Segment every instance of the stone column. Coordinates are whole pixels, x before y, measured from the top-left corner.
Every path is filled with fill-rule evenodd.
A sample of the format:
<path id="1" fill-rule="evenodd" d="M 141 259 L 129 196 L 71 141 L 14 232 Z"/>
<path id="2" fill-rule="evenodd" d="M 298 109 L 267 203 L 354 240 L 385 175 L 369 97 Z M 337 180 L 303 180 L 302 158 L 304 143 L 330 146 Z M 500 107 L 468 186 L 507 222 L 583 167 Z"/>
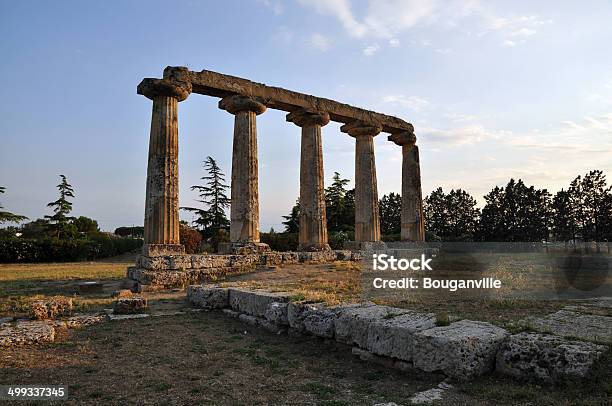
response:
<path id="1" fill-rule="evenodd" d="M 355 241 L 359 243 L 380 241 L 380 224 L 375 159 L 373 138 L 381 132 L 382 128 L 379 124 L 356 122 L 341 126 L 341 131 L 347 133 L 356 139 L 355 168 Z"/>
<path id="2" fill-rule="evenodd" d="M 416 136 L 410 132 L 394 133 L 387 138 L 396 144 L 401 146 L 403 158 L 402 165 L 402 199 L 401 222 L 401 239 L 405 241 L 424 241 L 425 239 L 423 207 L 419 155 L 418 146 L 415 145 L 416 141 Z"/>
<path id="3" fill-rule="evenodd" d="M 330 122 L 329 114 L 322 112 L 312 112 L 304 110 L 298 110 L 288 114 L 286 120 L 301 127 L 300 193 L 300 215 L 299 250 L 316 251 L 329 250 L 326 217 L 322 148 L 321 127 Z"/>
<path id="4" fill-rule="evenodd" d="M 178 173 L 178 131 L 177 112 L 178 102 L 186 99 L 191 91 L 191 84 L 167 79 L 144 79 L 138 87 L 137 93 L 145 96 L 153 101 L 149 148 L 146 193 L 144 227 L 144 254 L 152 255 L 184 252 L 184 247 L 180 245 L 179 232 Z"/>
<path id="5" fill-rule="evenodd" d="M 259 243 L 260 236 L 259 231 L 258 167 L 256 116 L 266 111 L 266 106 L 260 101 L 250 97 L 238 95 L 224 97 L 219 103 L 219 107 L 235 115 L 235 121 L 233 139 L 232 173 L 231 180 L 231 205 L 230 246 L 222 249 L 226 252 L 238 252 L 237 247 L 249 249 L 239 252 L 244 253 L 253 248 L 257 251 L 269 249 L 266 244 Z"/>

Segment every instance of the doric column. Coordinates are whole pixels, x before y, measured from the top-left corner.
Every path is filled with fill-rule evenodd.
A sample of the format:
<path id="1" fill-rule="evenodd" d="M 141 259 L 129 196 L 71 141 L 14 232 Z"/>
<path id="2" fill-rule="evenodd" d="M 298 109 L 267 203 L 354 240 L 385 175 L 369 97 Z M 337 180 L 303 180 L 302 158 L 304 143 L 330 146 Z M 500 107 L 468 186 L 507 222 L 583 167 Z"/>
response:
<path id="1" fill-rule="evenodd" d="M 353 122 L 342 126 L 341 131 L 347 133 L 356 139 L 355 168 L 355 242 L 371 242 L 380 241 L 380 224 L 378 198 L 374 146 L 373 139 L 382 129 L 380 125 L 371 123 Z"/>
<path id="2" fill-rule="evenodd" d="M 403 158 L 402 163 L 402 199 L 401 222 L 401 239 L 405 241 L 425 241 L 424 220 L 420 171 L 419 151 L 416 145 L 416 136 L 410 132 L 394 133 L 387 138 L 396 144 L 401 146 Z"/>
<path id="3" fill-rule="evenodd" d="M 181 252 L 185 250 L 180 245 L 179 230 L 178 177 L 178 133 L 177 110 L 178 102 L 186 99 L 191 91 L 191 84 L 167 79 L 144 79 L 138 87 L 137 93 L 145 96 L 153 101 L 148 161 L 144 228 L 145 252 Z M 164 247 L 151 248 L 151 245 L 164 245 Z"/>
<path id="4" fill-rule="evenodd" d="M 233 139 L 232 173 L 231 180 L 231 214 L 230 239 L 232 243 L 258 243 L 260 238 L 259 231 L 258 167 L 256 116 L 266 111 L 266 107 L 262 102 L 250 97 L 238 95 L 224 97 L 219 103 L 219 107 L 235 115 L 235 121 Z"/>
<path id="5" fill-rule="evenodd" d="M 301 133 L 300 189 L 300 215 L 299 246 L 300 250 L 318 251 L 323 250 L 329 250 L 327 230 L 324 185 L 324 176 L 322 150 L 321 127 L 330 122 L 329 114 L 322 112 L 312 112 L 304 110 L 298 110 L 288 114 L 286 120 L 293 123 L 302 128 Z"/>

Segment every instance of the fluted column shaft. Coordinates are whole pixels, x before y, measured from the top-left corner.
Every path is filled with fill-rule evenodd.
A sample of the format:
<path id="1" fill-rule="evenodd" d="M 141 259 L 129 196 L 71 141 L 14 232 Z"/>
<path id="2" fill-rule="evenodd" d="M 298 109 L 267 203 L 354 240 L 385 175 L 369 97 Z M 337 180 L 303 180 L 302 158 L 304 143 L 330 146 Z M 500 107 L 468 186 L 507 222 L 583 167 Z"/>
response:
<path id="1" fill-rule="evenodd" d="M 300 189 L 299 246 L 300 250 L 329 250 L 326 217 L 322 147 L 321 127 L 329 123 L 329 114 L 322 112 L 312 112 L 300 110 L 287 114 L 287 120 L 301 127 Z"/>
<path id="2" fill-rule="evenodd" d="M 226 97 L 220 101 L 219 107 L 235 115 L 235 121 L 234 128 L 231 185 L 231 208 L 230 239 L 232 243 L 256 243 L 260 241 L 259 226 L 258 164 L 256 116 L 266 110 L 265 105 L 254 99 L 236 95 Z"/>
<path id="3" fill-rule="evenodd" d="M 347 133 L 356 139 L 355 166 L 355 241 L 360 242 L 371 242 L 380 241 L 380 221 L 374 146 L 373 138 L 381 131 L 381 127 L 377 125 L 361 123 L 351 123 L 341 127 L 342 131 Z"/>
<path id="4" fill-rule="evenodd" d="M 145 81 L 138 87 L 138 92 L 153 100 L 149 147 L 145 206 L 144 235 L 145 244 L 180 245 L 179 230 L 178 173 L 178 119 L 177 114 L 178 102 L 186 99 L 191 90 L 191 85 L 182 83 L 177 83 L 166 79 Z"/>
<path id="5" fill-rule="evenodd" d="M 401 221 L 401 239 L 405 241 L 425 241 L 424 219 L 420 170 L 419 151 L 414 134 L 410 133 L 400 133 L 391 135 L 389 139 L 402 147 L 402 198 Z"/>

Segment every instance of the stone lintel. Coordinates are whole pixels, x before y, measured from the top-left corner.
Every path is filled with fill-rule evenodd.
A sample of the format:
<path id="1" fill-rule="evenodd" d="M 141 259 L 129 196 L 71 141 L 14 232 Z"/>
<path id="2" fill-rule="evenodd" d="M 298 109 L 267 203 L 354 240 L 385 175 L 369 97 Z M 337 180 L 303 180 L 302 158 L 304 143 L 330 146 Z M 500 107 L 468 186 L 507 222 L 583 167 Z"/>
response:
<path id="1" fill-rule="evenodd" d="M 291 122 L 295 124 L 300 127 L 315 125 L 324 126 L 328 124 L 330 120 L 330 116 L 327 112 L 315 111 L 309 111 L 305 109 L 300 109 L 290 112 L 286 117 L 286 121 Z"/>
<path id="2" fill-rule="evenodd" d="M 375 136 L 379 134 L 382 130 L 382 125 L 375 122 L 370 122 L 355 121 L 348 123 L 341 126 L 340 130 L 345 133 L 353 137 L 364 136 Z"/>
<path id="3" fill-rule="evenodd" d="M 179 81 L 167 79 L 158 79 L 146 78 L 137 86 L 137 94 L 143 95 L 152 100 L 157 97 L 161 96 L 172 97 L 176 98 L 179 102 L 184 100 L 188 97 L 192 90 L 192 85 L 188 82 Z"/>
<path id="4" fill-rule="evenodd" d="M 400 146 L 407 145 L 415 145 L 417 140 L 415 134 L 412 132 L 405 131 L 403 132 L 394 133 L 387 137 L 388 141 L 394 142 L 395 144 Z"/>
<path id="5" fill-rule="evenodd" d="M 373 122 L 380 123 L 383 132 L 392 133 L 406 131 L 413 132 L 414 128 L 411 124 L 399 118 L 367 110 L 332 100 L 292 91 L 278 87 L 274 87 L 237 77 L 206 70 L 199 72 L 193 72 L 184 67 L 167 67 L 164 71 L 164 78 L 177 81 L 192 83 L 194 93 L 223 98 L 229 95 L 234 95 L 238 94 L 247 96 L 258 97 L 266 101 L 266 107 L 291 112 L 301 108 L 313 111 L 327 111 L 331 120 L 342 123 L 349 123 L 354 121 Z"/>

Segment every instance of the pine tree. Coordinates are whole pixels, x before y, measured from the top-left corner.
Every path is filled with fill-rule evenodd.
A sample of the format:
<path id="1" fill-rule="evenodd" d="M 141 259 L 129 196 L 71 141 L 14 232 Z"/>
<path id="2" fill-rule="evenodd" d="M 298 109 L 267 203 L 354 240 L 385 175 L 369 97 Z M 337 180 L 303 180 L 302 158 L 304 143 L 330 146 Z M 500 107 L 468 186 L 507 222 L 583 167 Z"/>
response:
<path id="1" fill-rule="evenodd" d="M 401 230 L 401 206 L 402 202 L 401 195 L 392 192 L 387 195 L 384 195 L 380 201 L 379 205 L 380 215 L 381 233 L 384 235 L 388 235 L 399 234 Z"/>
<path id="2" fill-rule="evenodd" d="M 28 218 L 25 216 L 19 215 L 6 211 L 2 211 L 3 208 L 0 204 L 0 224 L 12 222 L 14 223 L 18 223 L 26 219 Z M 0 194 L 6 193 L 5 192 L 6 188 L 1 186 L 0 187 Z"/>
<path id="3" fill-rule="evenodd" d="M 57 200 L 47 204 L 47 207 L 52 207 L 54 214 L 49 216 L 44 217 L 49 220 L 49 229 L 55 237 L 59 238 L 72 236 L 76 231 L 76 227 L 70 223 L 73 218 L 68 216 L 72 210 L 72 203 L 67 199 L 75 197 L 73 187 L 68 183 L 65 175 L 59 175 L 61 179 L 61 183 L 57 186 L 60 195 Z"/>
<path id="4" fill-rule="evenodd" d="M 331 232 L 336 231 L 340 231 L 344 228 L 343 226 L 346 221 L 346 203 L 345 198 L 347 193 L 346 186 L 350 181 L 347 179 L 342 179 L 339 173 L 335 171 L 333 179 L 332 185 L 325 189 L 326 211 L 328 230 Z"/>
<path id="5" fill-rule="evenodd" d="M 571 204 L 570 195 L 568 191 L 562 189 L 556 193 L 552 201 L 553 218 L 552 227 L 555 240 L 567 242 L 568 241 L 575 241 L 576 237 L 576 224 L 574 215 L 574 211 Z"/>
<path id="6" fill-rule="evenodd" d="M 476 200 L 468 193 L 462 189 L 452 190 L 447 194 L 444 193 L 442 188 L 438 188 L 426 197 L 424 207 L 426 224 L 425 225 L 427 232 L 433 235 L 433 239 L 438 238 L 445 241 L 469 241 L 474 239 L 479 220 L 480 212 L 476 206 Z"/>
<path id="7" fill-rule="evenodd" d="M 181 209 L 195 213 L 198 217 L 194 220 L 194 224 L 198 225 L 205 236 L 212 236 L 217 230 L 229 227 L 230 223 L 225 212 L 230 205 L 230 200 L 227 196 L 227 191 L 230 187 L 226 184 L 225 176 L 216 162 L 212 157 L 208 156 L 204 162 L 203 166 L 207 174 L 201 178 L 205 184 L 192 186 L 190 190 L 198 190 L 200 199 L 196 201 L 203 204 L 204 208 L 188 207 L 181 207 Z"/>
<path id="8" fill-rule="evenodd" d="M 286 220 L 281 223 L 285 226 L 285 232 L 290 233 L 299 233 L 299 222 L 300 210 L 299 199 L 298 199 L 292 209 L 289 215 L 285 216 L 281 216 Z"/>

